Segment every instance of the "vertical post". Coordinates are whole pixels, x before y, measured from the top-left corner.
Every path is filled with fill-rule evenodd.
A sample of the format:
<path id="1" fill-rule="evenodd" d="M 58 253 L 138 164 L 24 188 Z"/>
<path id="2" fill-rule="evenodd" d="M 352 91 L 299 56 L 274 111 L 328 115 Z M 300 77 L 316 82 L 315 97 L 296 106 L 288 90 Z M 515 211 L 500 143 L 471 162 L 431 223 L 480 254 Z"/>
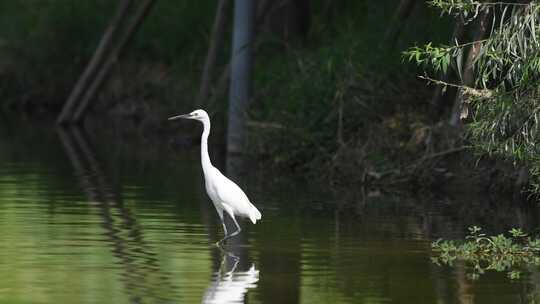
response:
<path id="1" fill-rule="evenodd" d="M 254 22 L 256 2 L 255 0 L 235 0 L 234 5 L 234 20 L 230 86 L 229 95 L 227 142 L 227 153 L 242 153 L 245 141 L 246 111 L 250 97 L 251 85 L 251 78 L 253 55 Z"/>

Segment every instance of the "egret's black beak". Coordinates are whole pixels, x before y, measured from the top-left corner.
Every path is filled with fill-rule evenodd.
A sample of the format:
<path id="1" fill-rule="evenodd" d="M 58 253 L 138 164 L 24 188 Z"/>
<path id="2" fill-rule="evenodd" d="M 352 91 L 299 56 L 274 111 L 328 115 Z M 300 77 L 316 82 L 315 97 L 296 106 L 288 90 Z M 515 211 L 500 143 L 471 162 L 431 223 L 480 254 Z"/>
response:
<path id="1" fill-rule="evenodd" d="M 179 115 L 168 118 L 168 120 L 174 120 L 182 118 L 185 119 L 189 119 L 191 116 L 191 114 L 182 114 L 184 115 Z"/>

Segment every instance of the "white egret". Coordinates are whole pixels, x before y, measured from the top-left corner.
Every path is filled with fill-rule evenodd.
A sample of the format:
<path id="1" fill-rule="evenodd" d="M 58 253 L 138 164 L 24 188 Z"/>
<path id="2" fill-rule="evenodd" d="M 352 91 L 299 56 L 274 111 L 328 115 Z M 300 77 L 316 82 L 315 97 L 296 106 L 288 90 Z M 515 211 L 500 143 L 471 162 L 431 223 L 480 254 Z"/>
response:
<path id="1" fill-rule="evenodd" d="M 224 242 L 228 239 L 237 235 L 242 231 L 235 217 L 235 216 L 249 218 L 255 224 L 257 220 L 261 220 L 261 214 L 257 208 L 251 203 L 246 195 L 241 188 L 225 176 L 216 168 L 212 164 L 208 152 L 208 138 L 210 131 L 210 119 L 208 115 L 204 110 L 199 109 L 187 114 L 170 117 L 169 120 L 174 120 L 179 118 L 197 120 L 203 124 L 203 130 L 201 138 L 201 163 L 205 181 L 205 187 L 208 195 L 212 201 L 222 223 L 225 236 L 217 244 Z M 224 212 L 226 212 L 232 219 L 237 229 L 234 233 L 228 234 L 224 219 Z"/>

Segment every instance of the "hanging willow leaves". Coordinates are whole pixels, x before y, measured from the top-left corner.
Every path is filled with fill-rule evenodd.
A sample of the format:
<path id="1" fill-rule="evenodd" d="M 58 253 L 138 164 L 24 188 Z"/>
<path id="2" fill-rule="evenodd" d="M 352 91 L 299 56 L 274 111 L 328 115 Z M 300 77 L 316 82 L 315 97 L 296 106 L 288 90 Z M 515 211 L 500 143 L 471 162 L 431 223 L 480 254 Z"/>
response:
<path id="1" fill-rule="evenodd" d="M 426 77 L 433 82 L 462 88 L 465 92 L 465 102 L 471 105 L 467 127 L 470 140 L 480 149 L 489 153 L 494 153 L 515 159 L 530 162 L 532 174 L 537 173 L 539 184 L 537 188 L 540 192 L 540 150 L 536 142 L 540 142 L 539 122 L 540 98 L 540 0 L 524 3 L 486 2 L 471 0 L 430 0 L 429 4 L 440 9 L 442 13 L 461 18 L 467 22 L 473 22 L 480 12 L 489 13 L 491 26 L 488 38 L 450 46 L 429 44 L 411 48 L 404 53 L 405 58 L 424 67 L 427 73 L 435 75 L 440 71 L 444 73 L 453 73 L 462 83 L 446 83 Z M 470 88 L 463 85 L 464 55 L 474 46 L 478 53 L 473 63 L 474 78 Z"/>

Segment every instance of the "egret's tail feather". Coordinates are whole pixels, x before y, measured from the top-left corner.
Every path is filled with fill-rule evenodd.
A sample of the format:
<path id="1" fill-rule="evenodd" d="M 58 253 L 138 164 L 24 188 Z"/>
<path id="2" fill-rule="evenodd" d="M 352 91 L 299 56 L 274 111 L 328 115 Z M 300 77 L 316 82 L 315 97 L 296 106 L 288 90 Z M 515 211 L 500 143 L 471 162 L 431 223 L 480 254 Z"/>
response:
<path id="1" fill-rule="evenodd" d="M 258 209 L 254 206 L 251 207 L 253 207 L 250 213 L 249 217 L 253 224 L 256 224 L 256 221 L 261 219 L 262 216 Z"/>

